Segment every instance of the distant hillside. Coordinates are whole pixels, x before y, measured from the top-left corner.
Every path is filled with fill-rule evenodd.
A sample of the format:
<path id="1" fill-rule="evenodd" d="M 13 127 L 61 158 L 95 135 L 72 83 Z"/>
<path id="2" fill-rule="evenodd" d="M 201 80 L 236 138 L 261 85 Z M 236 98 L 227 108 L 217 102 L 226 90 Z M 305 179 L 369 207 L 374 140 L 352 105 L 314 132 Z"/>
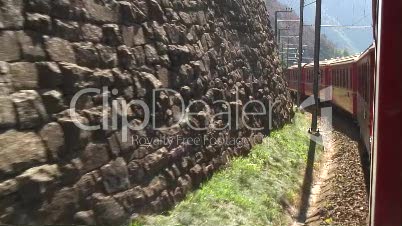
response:
<path id="1" fill-rule="evenodd" d="M 366 0 L 327 0 L 322 2 L 322 23 L 329 25 L 358 25 L 363 26 L 372 25 L 372 1 Z M 352 53 L 363 52 L 373 41 L 373 37 L 372 28 L 357 28 L 353 29 L 347 28 L 323 28 L 322 33 L 326 34 L 330 41 L 334 43 L 339 48 L 346 49 Z M 315 19 L 315 4 L 310 4 L 304 11 L 306 24 L 313 24 Z M 279 0 L 278 1 L 285 4 L 294 4 L 291 6 L 298 9 L 299 1 Z M 306 0 L 306 4 L 315 1 L 313 0 Z"/>
<path id="2" fill-rule="evenodd" d="M 321 35 L 321 50 L 320 59 L 328 59 L 345 55 L 349 55 L 348 51 L 341 50 L 336 47 L 325 35 Z M 314 27 L 304 27 L 303 44 L 306 45 L 303 57 L 304 58 L 303 62 L 311 62 L 314 54 Z M 272 28 L 274 29 L 275 25 L 275 11 L 282 10 L 289 6 L 282 4 L 277 0 L 266 0 L 266 3 L 270 18 Z M 290 31 L 282 31 L 281 36 L 294 35 L 298 35 L 299 31 L 299 22 L 281 22 L 278 27 L 283 28 L 289 25 Z M 294 12 L 290 13 L 285 13 L 279 14 L 279 19 L 294 20 L 298 20 L 299 16 Z M 290 38 L 290 44 L 298 44 L 298 38 Z M 287 38 L 283 38 L 282 41 L 287 42 Z M 299 10 L 298 8 L 293 10 Z"/>

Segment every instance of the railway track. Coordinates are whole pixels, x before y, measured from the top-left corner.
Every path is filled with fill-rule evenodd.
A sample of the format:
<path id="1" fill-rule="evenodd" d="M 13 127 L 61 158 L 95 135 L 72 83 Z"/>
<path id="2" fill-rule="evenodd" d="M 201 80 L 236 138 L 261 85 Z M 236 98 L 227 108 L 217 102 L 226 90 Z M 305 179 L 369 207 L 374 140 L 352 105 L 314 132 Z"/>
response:
<path id="1" fill-rule="evenodd" d="M 315 176 L 312 188 L 306 223 L 304 225 L 310 226 L 329 225 L 352 226 L 359 226 L 367 224 L 368 210 L 368 170 L 369 165 L 367 155 L 363 146 L 359 141 L 358 130 L 354 124 L 348 119 L 337 114 L 334 118 L 334 129 L 324 135 L 324 140 L 326 149 L 319 164 L 319 169 Z"/>

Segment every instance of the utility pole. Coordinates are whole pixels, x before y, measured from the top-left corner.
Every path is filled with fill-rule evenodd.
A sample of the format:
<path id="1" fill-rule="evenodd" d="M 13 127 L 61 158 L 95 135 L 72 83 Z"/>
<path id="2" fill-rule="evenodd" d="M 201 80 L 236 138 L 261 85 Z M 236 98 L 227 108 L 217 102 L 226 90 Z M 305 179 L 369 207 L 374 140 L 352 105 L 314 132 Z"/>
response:
<path id="1" fill-rule="evenodd" d="M 276 43 L 280 43 L 278 41 L 278 15 L 280 13 L 289 13 L 293 11 L 292 8 L 287 8 L 284 10 L 275 11 L 275 40 L 278 42 Z"/>
<path id="2" fill-rule="evenodd" d="M 320 61 L 320 46 L 321 24 L 321 0 L 317 0 L 316 3 L 316 8 L 315 29 L 315 38 L 314 59 L 314 85 L 313 87 L 315 104 L 315 108 L 313 111 L 313 115 L 311 132 L 316 134 L 317 132 L 318 134 L 318 114 L 319 110 L 318 85 L 320 71 L 320 67 L 319 63 Z"/>
<path id="3" fill-rule="evenodd" d="M 287 48 L 286 54 L 287 58 L 286 59 L 286 68 L 289 68 L 289 48 Z M 288 46 L 290 43 L 290 38 L 288 38 L 287 43 Z"/>
<path id="4" fill-rule="evenodd" d="M 284 43 L 282 43 L 282 52 L 281 50 L 282 54 L 280 55 L 282 55 L 281 60 L 282 70 L 284 67 Z"/>
<path id="5" fill-rule="evenodd" d="M 281 32 L 284 31 L 288 31 L 290 30 L 289 27 L 285 27 L 287 28 L 278 29 L 278 35 L 279 39 L 277 40 L 278 46 L 279 47 L 280 47 L 281 41 Z M 282 44 L 282 52 L 284 48 L 283 46 L 283 42 Z M 282 61 L 284 60 L 283 58 L 283 54 L 282 57 Z"/>
<path id="6" fill-rule="evenodd" d="M 282 31 L 288 31 L 291 29 L 288 27 L 284 28 L 282 28 L 278 29 L 278 37 L 277 42 L 278 44 L 281 43 L 281 35 Z"/>
<path id="7" fill-rule="evenodd" d="M 303 36 L 304 10 L 304 0 L 300 0 L 300 13 L 299 32 L 299 50 L 298 69 L 299 73 L 298 76 L 298 83 L 297 102 L 297 103 L 300 108 L 301 102 L 301 85 L 302 69 L 303 51 Z"/>

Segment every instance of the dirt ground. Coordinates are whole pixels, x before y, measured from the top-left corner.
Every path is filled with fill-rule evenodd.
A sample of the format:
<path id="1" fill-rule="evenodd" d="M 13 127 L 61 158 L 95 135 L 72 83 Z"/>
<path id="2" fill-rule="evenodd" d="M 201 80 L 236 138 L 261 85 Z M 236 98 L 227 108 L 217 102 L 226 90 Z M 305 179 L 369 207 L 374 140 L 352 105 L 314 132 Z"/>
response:
<path id="1" fill-rule="evenodd" d="M 326 128 L 322 133 L 324 137 L 325 150 L 320 159 L 314 166 L 314 178 L 311 188 L 307 210 L 306 222 L 303 224 L 298 223 L 294 225 L 320 226 L 321 225 L 358 226 L 367 225 L 368 211 L 368 182 L 369 174 L 367 152 L 359 142 L 359 133 L 358 129 L 351 120 L 344 116 L 336 114 L 333 120 L 333 130 Z"/>

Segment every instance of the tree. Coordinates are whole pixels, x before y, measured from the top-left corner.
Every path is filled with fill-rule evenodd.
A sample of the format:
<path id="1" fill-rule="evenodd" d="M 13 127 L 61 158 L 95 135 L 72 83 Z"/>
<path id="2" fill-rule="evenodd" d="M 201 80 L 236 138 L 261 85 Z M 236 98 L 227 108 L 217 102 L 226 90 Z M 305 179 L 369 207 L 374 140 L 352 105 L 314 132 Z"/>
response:
<path id="1" fill-rule="evenodd" d="M 345 57 L 350 55 L 349 51 L 346 49 L 344 49 L 343 52 L 343 56 Z"/>

